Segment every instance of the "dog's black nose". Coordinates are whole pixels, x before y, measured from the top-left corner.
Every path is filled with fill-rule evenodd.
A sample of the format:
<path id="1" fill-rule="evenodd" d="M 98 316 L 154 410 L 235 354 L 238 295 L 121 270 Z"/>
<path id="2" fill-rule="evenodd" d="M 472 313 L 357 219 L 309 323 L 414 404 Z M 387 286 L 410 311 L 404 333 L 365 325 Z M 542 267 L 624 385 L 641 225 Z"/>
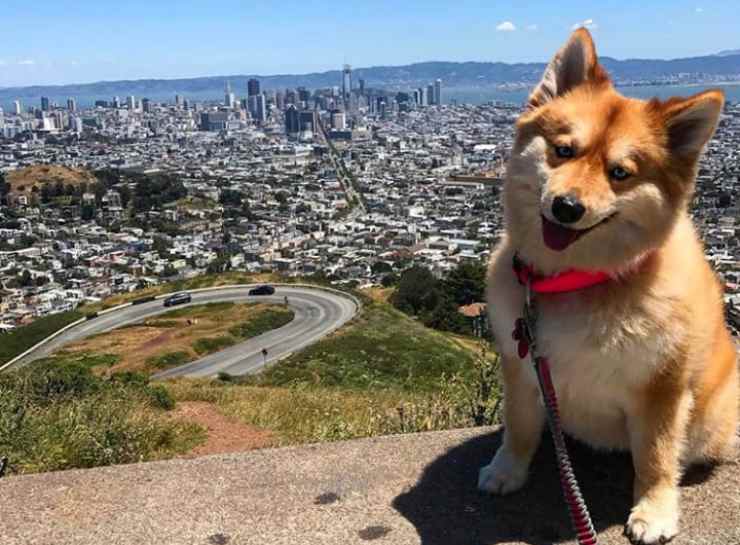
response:
<path id="1" fill-rule="evenodd" d="M 582 218 L 585 212 L 585 208 L 578 199 L 570 195 L 569 195 L 555 197 L 552 206 L 552 213 L 557 220 L 563 223 L 573 223 Z"/>

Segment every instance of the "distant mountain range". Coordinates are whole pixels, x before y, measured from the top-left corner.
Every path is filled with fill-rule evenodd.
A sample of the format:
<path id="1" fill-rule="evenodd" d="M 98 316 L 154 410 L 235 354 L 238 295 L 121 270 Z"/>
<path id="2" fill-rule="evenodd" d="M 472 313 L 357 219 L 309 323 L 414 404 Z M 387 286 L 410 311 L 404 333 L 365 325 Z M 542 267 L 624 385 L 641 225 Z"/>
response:
<path id="1" fill-rule="evenodd" d="M 740 49 L 734 49 L 730 50 L 725 50 L 721 51 L 716 54 L 718 56 L 729 56 L 740 55 Z"/>
<path id="2" fill-rule="evenodd" d="M 259 79 L 263 89 L 290 88 L 302 86 L 312 89 L 341 85 L 341 70 L 299 75 L 230 75 L 181 79 L 151 79 L 116 81 L 69 85 L 0 88 L 0 105 L 7 105 L 20 98 L 24 105 L 37 104 L 41 96 L 47 96 L 61 103 L 68 97 L 75 97 L 82 105 L 97 99 L 110 99 L 114 96 L 124 97 L 130 95 L 158 100 L 173 100 L 175 93 L 198 100 L 217 99 L 222 96 L 225 82 L 229 81 L 237 96 L 246 95 L 247 80 L 253 77 Z M 367 87 L 395 89 L 408 89 L 429 83 L 438 78 L 442 79 L 446 88 L 481 88 L 505 84 L 530 84 L 538 80 L 544 68 L 544 63 L 460 62 L 441 62 L 433 61 L 400 66 L 381 66 L 355 69 L 352 74 L 353 85 L 357 86 L 359 79 L 364 79 Z M 667 60 L 641 59 L 619 60 L 602 56 L 601 61 L 617 82 L 627 82 L 660 80 L 687 73 L 713 77 L 720 76 L 740 78 L 740 50 L 727 50 L 714 55 Z"/>

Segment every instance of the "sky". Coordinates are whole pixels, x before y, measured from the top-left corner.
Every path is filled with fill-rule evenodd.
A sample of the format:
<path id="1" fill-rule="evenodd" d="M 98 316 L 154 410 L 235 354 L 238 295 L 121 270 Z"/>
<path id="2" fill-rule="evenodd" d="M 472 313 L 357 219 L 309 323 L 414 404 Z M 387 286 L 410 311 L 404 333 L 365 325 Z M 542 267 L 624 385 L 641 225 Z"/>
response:
<path id="1" fill-rule="evenodd" d="M 0 5 L 0 87 L 78 83 L 107 80 L 192 77 L 240 74 L 296 74 L 336 69 L 346 62 L 356 67 L 405 64 L 430 60 L 527 62 L 547 60 L 577 24 L 591 28 L 600 54 L 618 58 L 673 58 L 711 54 L 725 49 L 740 49 L 740 11 L 735 0 L 548 1 L 396 0 L 303 1 L 219 0 L 130 0 L 113 3 L 96 0 L 1 0 Z"/>

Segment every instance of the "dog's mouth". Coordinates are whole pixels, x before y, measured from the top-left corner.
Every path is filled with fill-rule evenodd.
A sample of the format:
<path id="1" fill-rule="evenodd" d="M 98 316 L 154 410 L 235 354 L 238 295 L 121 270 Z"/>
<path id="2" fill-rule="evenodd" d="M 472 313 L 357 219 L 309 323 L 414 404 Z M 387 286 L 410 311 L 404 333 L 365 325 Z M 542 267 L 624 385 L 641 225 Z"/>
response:
<path id="1" fill-rule="evenodd" d="M 556 251 L 561 251 L 565 249 L 581 237 L 594 229 L 610 220 L 614 215 L 613 213 L 594 225 L 584 229 L 571 229 L 549 220 L 543 215 L 541 216 L 542 224 L 542 232 L 544 241 L 547 247 Z"/>

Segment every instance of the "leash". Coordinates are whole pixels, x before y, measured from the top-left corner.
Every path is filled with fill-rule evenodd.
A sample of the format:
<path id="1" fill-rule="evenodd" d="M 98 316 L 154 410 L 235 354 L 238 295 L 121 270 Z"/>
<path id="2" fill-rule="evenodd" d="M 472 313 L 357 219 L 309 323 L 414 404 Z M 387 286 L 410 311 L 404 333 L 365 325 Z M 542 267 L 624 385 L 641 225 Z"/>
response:
<path id="1" fill-rule="evenodd" d="M 572 526 L 577 534 L 578 545 L 598 545 L 598 538 L 585 502 L 577 482 L 567 450 L 562 429 L 556 393 L 553 383 L 548 358 L 538 355 L 535 335 L 537 315 L 531 280 L 529 277 L 525 283 L 526 295 L 523 318 L 517 319 L 512 337 L 518 341 L 518 355 L 523 359 L 529 354 L 531 362 L 534 366 L 545 405 L 548 424 L 554 444 L 562 492 L 569 512 Z"/>

